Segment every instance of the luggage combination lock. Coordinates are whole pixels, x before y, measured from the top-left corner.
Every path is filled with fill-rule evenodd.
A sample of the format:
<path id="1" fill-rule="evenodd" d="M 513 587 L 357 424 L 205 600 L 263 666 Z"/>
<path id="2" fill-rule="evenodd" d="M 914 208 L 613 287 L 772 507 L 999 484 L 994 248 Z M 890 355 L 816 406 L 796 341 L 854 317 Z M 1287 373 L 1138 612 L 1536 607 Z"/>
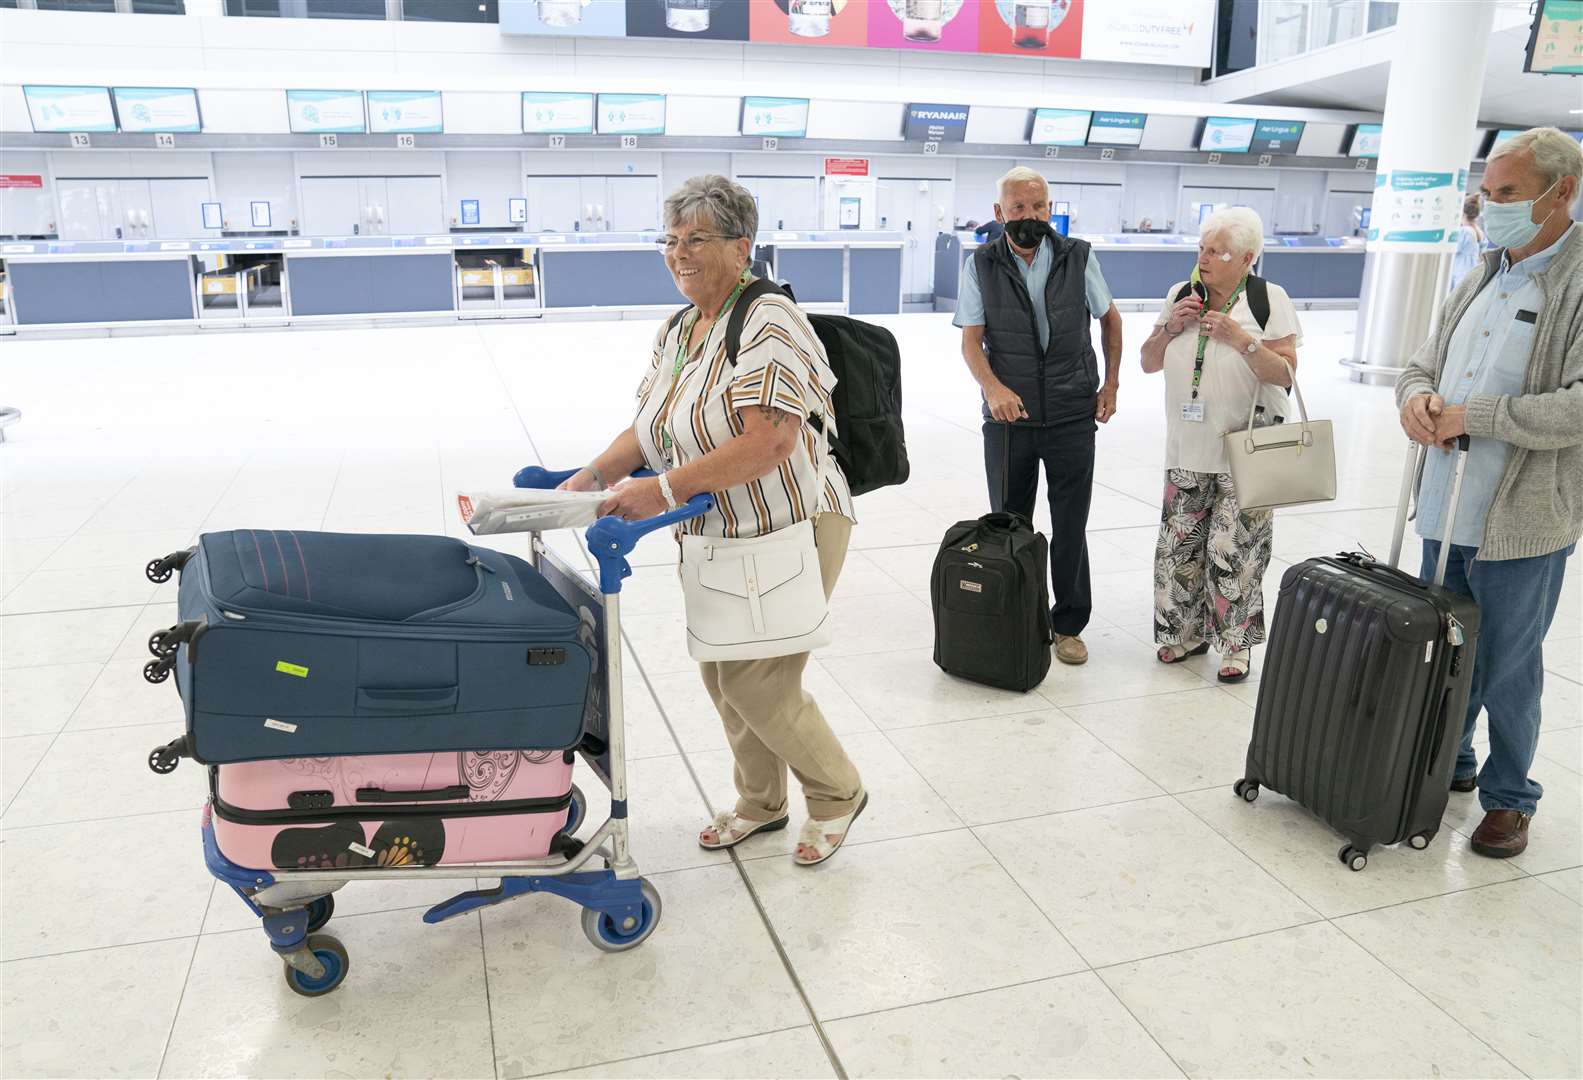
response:
<path id="1" fill-rule="evenodd" d="M 528 666 L 558 666 L 564 664 L 566 659 L 566 652 L 564 648 L 558 647 L 554 648 L 534 648 L 528 650 Z"/>

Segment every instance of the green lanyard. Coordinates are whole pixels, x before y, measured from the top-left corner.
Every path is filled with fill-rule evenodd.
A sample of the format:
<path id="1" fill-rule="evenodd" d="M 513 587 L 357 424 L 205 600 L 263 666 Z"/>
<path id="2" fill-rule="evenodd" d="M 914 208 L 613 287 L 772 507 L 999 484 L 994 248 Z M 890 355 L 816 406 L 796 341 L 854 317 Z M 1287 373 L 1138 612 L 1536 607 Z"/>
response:
<path id="1" fill-rule="evenodd" d="M 1199 390 L 1209 336 L 1201 327 L 1197 342 L 1195 363 L 1192 381 L 1192 399 L 1196 400 L 1199 395 Z M 1244 289 L 1247 279 L 1245 275 L 1233 291 L 1227 303 L 1222 309 L 1222 314 L 1229 314 Z"/>
<path id="2" fill-rule="evenodd" d="M 677 387 L 677 381 L 685 362 L 688 342 L 697 320 L 697 312 L 695 308 L 691 318 L 683 321 L 676 357 L 674 363 L 670 395 L 674 395 Z M 750 273 L 745 270 L 734 288 L 715 317 L 715 324 L 727 313 L 750 282 Z M 672 444 L 672 440 L 668 428 L 662 423 L 662 449 L 668 460 Z"/>

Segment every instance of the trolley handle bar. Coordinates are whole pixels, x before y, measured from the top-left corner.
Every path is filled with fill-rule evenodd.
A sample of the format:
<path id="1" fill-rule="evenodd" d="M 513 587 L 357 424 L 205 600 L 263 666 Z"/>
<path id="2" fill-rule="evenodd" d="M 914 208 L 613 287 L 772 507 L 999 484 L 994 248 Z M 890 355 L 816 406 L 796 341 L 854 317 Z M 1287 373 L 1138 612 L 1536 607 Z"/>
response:
<path id="1" fill-rule="evenodd" d="M 707 513 L 714 507 L 713 496 L 701 492 L 676 509 L 640 521 L 626 521 L 612 516 L 600 517 L 586 532 L 589 549 L 599 564 L 601 592 L 607 595 L 619 593 L 621 581 L 632 572 L 624 557 L 633 551 L 641 537 L 649 533 Z M 529 466 L 518 471 L 513 480 L 515 487 L 538 489 L 556 487 L 580 470 L 550 471 L 538 466 Z M 655 475 L 651 470 L 639 469 L 631 475 L 639 478 Z"/>

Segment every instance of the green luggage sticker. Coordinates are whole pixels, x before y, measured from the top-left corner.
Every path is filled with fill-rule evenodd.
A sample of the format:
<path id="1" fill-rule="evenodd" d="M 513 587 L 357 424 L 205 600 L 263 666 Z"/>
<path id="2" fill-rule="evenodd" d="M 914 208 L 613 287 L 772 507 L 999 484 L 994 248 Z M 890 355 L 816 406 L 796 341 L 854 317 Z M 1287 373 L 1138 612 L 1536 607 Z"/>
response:
<path id="1" fill-rule="evenodd" d="M 301 678 L 307 678 L 310 671 L 308 667 L 291 663 L 283 660 L 276 662 L 275 671 Z"/>

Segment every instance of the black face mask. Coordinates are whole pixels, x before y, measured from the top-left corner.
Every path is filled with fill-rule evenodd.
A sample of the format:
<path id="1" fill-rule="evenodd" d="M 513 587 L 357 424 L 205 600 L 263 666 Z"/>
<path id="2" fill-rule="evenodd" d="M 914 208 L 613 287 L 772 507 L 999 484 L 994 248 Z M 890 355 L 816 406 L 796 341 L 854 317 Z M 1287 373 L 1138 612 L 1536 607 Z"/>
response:
<path id="1" fill-rule="evenodd" d="M 1052 230 L 1047 222 L 1036 219 L 1023 218 L 1005 222 L 1005 230 L 1012 243 L 1025 250 L 1037 247 Z"/>

